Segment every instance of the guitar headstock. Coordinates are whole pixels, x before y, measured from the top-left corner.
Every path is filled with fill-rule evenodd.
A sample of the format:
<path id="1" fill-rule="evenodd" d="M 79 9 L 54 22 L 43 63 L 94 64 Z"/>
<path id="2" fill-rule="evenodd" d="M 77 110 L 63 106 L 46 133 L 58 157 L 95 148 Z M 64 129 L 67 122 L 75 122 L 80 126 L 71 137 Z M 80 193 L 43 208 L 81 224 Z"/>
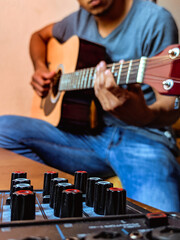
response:
<path id="1" fill-rule="evenodd" d="M 147 63 L 144 78 L 144 83 L 145 83 L 156 89 L 159 93 L 167 95 L 173 95 L 177 96 L 180 95 L 180 45 L 176 44 L 168 46 L 164 51 L 163 51 L 159 54 L 147 60 Z"/>

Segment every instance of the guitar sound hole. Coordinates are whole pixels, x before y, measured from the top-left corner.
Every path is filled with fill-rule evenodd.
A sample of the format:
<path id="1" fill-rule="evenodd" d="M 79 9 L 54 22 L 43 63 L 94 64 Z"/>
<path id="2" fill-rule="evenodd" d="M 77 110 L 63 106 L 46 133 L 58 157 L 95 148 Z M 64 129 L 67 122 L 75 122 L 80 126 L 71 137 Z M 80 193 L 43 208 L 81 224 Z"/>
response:
<path id="1" fill-rule="evenodd" d="M 53 82 L 52 89 L 52 93 L 55 98 L 58 93 L 58 89 L 59 85 L 62 72 L 63 71 L 59 70 L 54 77 Z"/>

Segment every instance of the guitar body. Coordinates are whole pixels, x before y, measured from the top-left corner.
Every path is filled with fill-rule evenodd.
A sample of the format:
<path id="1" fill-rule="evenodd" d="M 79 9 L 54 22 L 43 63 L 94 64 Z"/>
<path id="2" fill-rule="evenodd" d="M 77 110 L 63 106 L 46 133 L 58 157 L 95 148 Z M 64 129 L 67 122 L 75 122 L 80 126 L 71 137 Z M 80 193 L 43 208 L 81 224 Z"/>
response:
<path id="1" fill-rule="evenodd" d="M 97 113 L 95 105 L 93 100 L 94 98 L 93 90 L 81 90 L 75 91 L 61 92 L 57 91 L 59 83 L 58 81 L 54 86 L 52 86 L 47 97 L 43 100 L 36 94 L 34 95 L 31 114 L 32 117 L 40 119 L 47 121 L 57 127 L 63 127 L 71 130 L 76 129 L 76 130 L 80 129 L 95 128 L 97 125 Z M 73 72 L 78 69 L 96 66 L 101 60 L 106 60 L 106 55 L 105 48 L 99 45 L 80 39 L 76 36 L 72 36 L 69 40 L 62 44 L 59 43 L 56 39 L 52 38 L 48 43 L 47 58 L 48 66 L 50 71 L 59 71 L 64 74 Z"/>

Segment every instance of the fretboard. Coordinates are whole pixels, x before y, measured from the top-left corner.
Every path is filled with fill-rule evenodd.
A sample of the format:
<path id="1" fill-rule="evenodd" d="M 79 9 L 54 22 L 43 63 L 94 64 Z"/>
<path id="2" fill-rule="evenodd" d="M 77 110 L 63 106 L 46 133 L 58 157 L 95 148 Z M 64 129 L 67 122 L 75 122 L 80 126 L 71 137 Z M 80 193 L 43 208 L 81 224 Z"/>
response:
<path id="1" fill-rule="evenodd" d="M 143 83 L 144 74 L 146 65 L 147 58 L 145 57 L 141 57 L 141 59 L 137 60 L 132 60 L 121 63 L 116 63 L 106 65 L 108 70 L 109 68 L 114 77 L 117 84 L 120 85 L 128 84 L 133 83 Z M 96 72 L 96 67 L 91 67 L 93 68 L 87 68 L 75 71 L 76 72 L 66 74 L 62 74 L 61 77 L 59 87 L 59 91 L 68 91 L 77 90 L 90 89 L 94 87 L 94 80 Z"/>

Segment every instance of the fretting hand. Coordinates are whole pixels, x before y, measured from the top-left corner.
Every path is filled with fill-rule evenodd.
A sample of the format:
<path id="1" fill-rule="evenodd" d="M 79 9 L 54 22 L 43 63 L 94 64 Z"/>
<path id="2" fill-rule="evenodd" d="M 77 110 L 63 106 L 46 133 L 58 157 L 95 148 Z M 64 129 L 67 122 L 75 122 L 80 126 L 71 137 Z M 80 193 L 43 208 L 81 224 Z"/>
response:
<path id="1" fill-rule="evenodd" d="M 106 63 L 103 61 L 97 65 L 97 70 L 94 85 L 95 95 L 99 100 L 104 110 L 109 112 L 119 119 L 120 119 L 127 123 L 131 125 L 142 126 L 148 125 L 152 121 L 153 117 L 153 111 L 147 106 L 144 98 L 143 93 L 139 84 L 130 84 L 127 89 L 121 88 L 115 83 L 114 78 L 111 72 L 106 67 Z"/>

